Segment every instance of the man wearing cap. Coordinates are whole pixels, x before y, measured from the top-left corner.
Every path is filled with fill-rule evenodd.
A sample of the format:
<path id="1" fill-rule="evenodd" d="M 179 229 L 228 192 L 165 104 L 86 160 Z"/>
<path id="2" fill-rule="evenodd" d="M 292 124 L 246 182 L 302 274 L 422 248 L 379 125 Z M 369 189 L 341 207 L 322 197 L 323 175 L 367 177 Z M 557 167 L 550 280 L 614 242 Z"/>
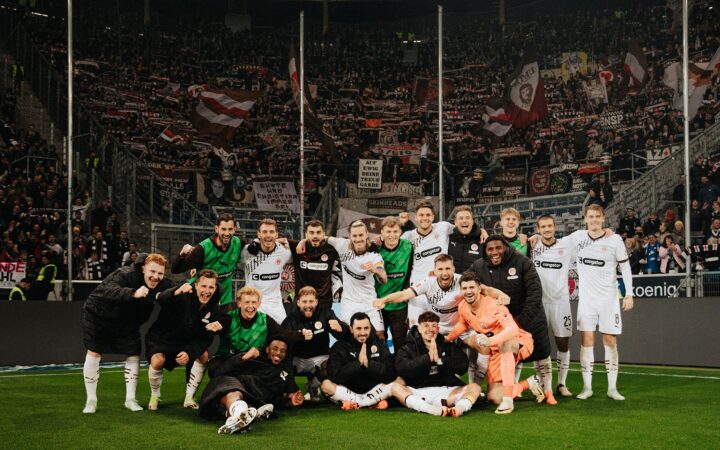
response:
<path id="1" fill-rule="evenodd" d="M 8 300 L 11 301 L 27 301 L 27 294 L 31 284 L 32 279 L 28 278 L 22 278 L 17 284 L 10 292 Z"/>

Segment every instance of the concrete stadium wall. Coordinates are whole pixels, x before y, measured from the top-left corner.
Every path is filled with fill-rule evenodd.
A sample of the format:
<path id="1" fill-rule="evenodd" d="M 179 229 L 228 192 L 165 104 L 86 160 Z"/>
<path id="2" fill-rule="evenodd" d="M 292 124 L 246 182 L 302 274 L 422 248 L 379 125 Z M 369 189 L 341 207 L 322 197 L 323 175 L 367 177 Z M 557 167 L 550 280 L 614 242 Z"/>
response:
<path id="1" fill-rule="evenodd" d="M 634 311 L 623 314 L 624 333 L 619 339 L 620 362 L 631 363 L 709 367 L 720 368 L 720 353 L 714 350 L 714 344 L 720 340 L 720 328 L 717 324 L 720 314 L 720 297 L 686 299 L 682 298 L 636 299 Z M 59 364 L 83 362 L 85 353 L 82 342 L 82 302 L 32 302 L 18 303 L 1 302 L 0 307 L 0 366 Z M 579 355 L 579 337 L 577 333 L 571 340 L 572 359 L 577 360 Z M 604 357 L 599 337 L 595 352 L 596 360 L 602 361 Z M 119 360 L 123 357 L 105 357 L 104 361 Z M 577 307 L 573 303 L 573 313 Z"/>

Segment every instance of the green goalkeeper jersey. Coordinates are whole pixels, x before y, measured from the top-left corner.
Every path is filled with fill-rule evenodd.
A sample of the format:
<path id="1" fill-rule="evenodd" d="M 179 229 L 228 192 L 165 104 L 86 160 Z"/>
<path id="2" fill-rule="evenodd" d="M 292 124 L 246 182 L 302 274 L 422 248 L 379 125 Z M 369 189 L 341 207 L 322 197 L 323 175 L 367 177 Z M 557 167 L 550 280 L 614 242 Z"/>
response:
<path id="1" fill-rule="evenodd" d="M 384 244 L 379 251 L 383 259 L 387 277 L 387 281 L 384 285 L 377 282 L 375 287 L 378 298 L 382 298 L 392 293 L 398 292 L 408 287 L 412 267 L 413 247 L 409 240 L 401 239 L 394 249 L 390 250 Z M 389 311 L 402 309 L 407 307 L 407 302 L 391 304 L 386 305 L 384 309 Z"/>

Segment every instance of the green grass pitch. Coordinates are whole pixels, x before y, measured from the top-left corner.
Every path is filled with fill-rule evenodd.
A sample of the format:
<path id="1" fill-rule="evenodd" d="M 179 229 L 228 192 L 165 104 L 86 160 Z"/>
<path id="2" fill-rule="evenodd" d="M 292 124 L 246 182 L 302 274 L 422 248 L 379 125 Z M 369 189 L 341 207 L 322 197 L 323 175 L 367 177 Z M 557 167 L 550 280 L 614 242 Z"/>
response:
<path id="1" fill-rule="evenodd" d="M 504 416 L 493 415 L 494 407 L 473 411 L 461 418 L 432 417 L 398 407 L 384 411 L 364 410 L 346 412 L 326 404 L 281 411 L 279 419 L 255 424 L 249 433 L 221 437 L 215 432 L 222 423 L 201 420 L 194 410 L 183 409 L 184 371 L 165 372 L 161 410 L 132 413 L 123 408 L 124 386 L 122 369 L 101 369 L 98 412 L 94 415 L 83 415 L 84 391 L 81 371 L 43 371 L 26 374 L 0 373 L 2 447 L 7 449 L 46 448 L 203 448 L 315 448 L 529 448 L 718 448 L 720 444 L 720 370 L 633 366 L 621 366 L 619 388 L 628 400 L 616 403 L 605 396 L 606 384 L 603 364 L 596 364 L 594 397 L 588 400 L 560 399 L 558 406 L 538 405 L 529 399 L 517 401 L 514 413 Z M 137 399 L 145 407 L 149 398 L 146 369 L 142 369 Z M 574 364 L 567 383 L 573 392 L 579 392 L 581 381 L 578 366 Z"/>

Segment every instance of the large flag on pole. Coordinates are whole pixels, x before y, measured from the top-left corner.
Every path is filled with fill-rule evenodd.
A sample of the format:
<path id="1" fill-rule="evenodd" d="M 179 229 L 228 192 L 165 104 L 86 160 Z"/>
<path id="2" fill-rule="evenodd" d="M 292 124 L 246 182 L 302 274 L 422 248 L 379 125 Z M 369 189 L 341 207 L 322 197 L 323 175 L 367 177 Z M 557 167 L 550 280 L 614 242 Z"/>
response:
<path id="1" fill-rule="evenodd" d="M 505 110 L 505 102 L 499 98 L 490 98 L 485 106 L 485 113 L 481 114 L 484 124 L 482 128 L 486 131 L 497 137 L 501 137 L 508 133 L 512 126 L 512 124 Z"/>
<path id="2" fill-rule="evenodd" d="M 192 124 L 200 133 L 216 135 L 226 140 L 230 138 L 242 123 L 261 94 L 256 91 L 250 91 L 235 89 L 209 89 L 200 93 L 198 107 L 191 113 L 190 118 Z"/>
<path id="3" fill-rule="evenodd" d="M 708 63 L 695 63 L 689 62 L 688 69 L 688 81 L 689 85 L 688 94 L 688 116 L 691 121 L 694 118 L 703 102 L 704 96 L 708 87 L 711 83 L 712 78 L 716 76 L 720 70 L 720 48 L 718 48 L 711 59 Z M 663 82 L 673 88 L 676 92 L 673 103 L 675 109 L 682 110 L 683 105 L 682 96 L 683 81 L 681 76 L 678 75 L 682 73 L 682 65 L 679 63 L 674 63 L 666 68 Z"/>
<path id="4" fill-rule="evenodd" d="M 626 55 L 623 66 L 623 71 L 629 75 L 632 82 L 631 85 L 637 93 L 640 89 L 649 80 L 647 60 L 642 48 L 636 40 L 630 40 L 629 49 Z"/>
<path id="5" fill-rule="evenodd" d="M 318 118 L 309 100 L 307 94 L 303 100 L 304 106 L 304 117 L 305 123 L 308 127 L 320 140 L 323 150 L 330 155 L 332 159 L 336 161 L 337 157 L 334 139 L 327 133 L 324 130 L 322 121 Z M 296 59 L 296 55 L 293 47 L 291 45 L 290 50 L 288 68 L 293 95 L 296 105 L 300 106 L 300 85 L 299 74 L 297 70 Z M 306 88 L 305 91 L 307 92 L 310 90 Z"/>
<path id="6" fill-rule="evenodd" d="M 507 84 L 508 90 L 509 104 L 507 110 L 508 115 L 511 123 L 518 128 L 526 128 L 529 124 L 547 116 L 548 112 L 544 90 L 544 85 L 541 77 L 537 58 L 531 57 L 525 57 L 510 77 Z"/>

